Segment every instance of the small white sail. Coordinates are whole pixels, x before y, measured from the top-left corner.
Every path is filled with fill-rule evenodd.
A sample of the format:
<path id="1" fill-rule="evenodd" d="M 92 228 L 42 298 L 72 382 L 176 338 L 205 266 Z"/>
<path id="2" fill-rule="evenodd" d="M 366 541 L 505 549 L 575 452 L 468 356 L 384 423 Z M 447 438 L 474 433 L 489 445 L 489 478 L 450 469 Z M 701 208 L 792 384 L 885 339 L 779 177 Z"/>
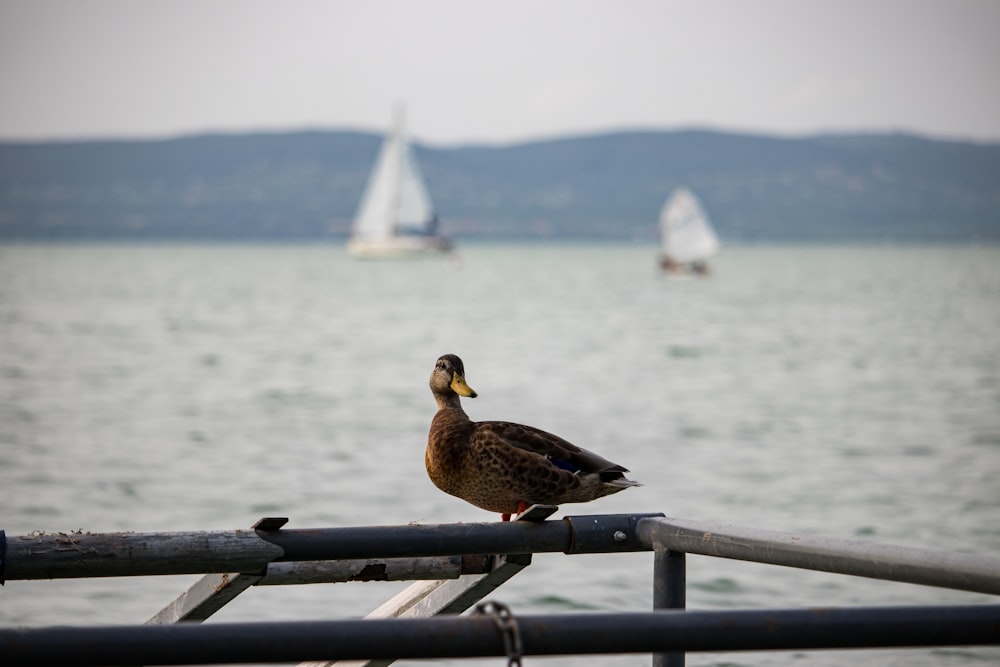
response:
<path id="1" fill-rule="evenodd" d="M 663 256 L 675 263 L 684 264 L 703 261 L 717 253 L 719 249 L 719 241 L 701 204 L 692 192 L 686 188 L 677 188 L 661 210 L 660 221 Z"/>
<path id="2" fill-rule="evenodd" d="M 436 234 L 437 220 L 430 197 L 412 150 L 405 137 L 402 111 L 398 109 L 393 129 L 383 143 L 359 207 L 348 248 L 356 257 L 393 257 L 446 250 L 450 248 L 450 241 Z"/>

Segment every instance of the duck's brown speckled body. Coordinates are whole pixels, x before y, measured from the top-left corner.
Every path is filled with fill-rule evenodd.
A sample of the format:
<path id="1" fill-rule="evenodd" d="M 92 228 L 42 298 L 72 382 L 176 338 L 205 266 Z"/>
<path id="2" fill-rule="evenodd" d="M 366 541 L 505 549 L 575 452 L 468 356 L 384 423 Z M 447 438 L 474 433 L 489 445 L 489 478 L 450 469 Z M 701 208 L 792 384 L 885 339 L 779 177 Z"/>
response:
<path id="1" fill-rule="evenodd" d="M 449 354 L 438 358 L 429 383 L 439 407 L 431 424 L 425 458 L 428 475 L 439 489 L 486 510 L 501 513 L 504 520 L 533 504 L 557 504 L 590 501 L 640 484 L 624 477 L 627 469 L 552 434 L 529 426 L 497 421 L 472 422 L 461 407 L 460 396 L 475 397 L 476 393 L 466 384 L 463 362 L 459 357 Z"/>

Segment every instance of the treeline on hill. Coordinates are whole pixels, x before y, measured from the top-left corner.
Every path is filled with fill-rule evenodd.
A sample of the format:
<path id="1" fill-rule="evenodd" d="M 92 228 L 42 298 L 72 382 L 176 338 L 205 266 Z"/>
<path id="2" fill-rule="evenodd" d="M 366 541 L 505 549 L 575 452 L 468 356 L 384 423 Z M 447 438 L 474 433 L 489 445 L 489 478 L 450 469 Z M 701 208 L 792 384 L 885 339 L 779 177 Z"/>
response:
<path id="1" fill-rule="evenodd" d="M 415 147 L 445 231 L 461 238 L 504 238 L 655 239 L 658 211 L 674 186 L 687 185 L 701 197 L 721 237 L 728 241 L 995 241 L 1000 240 L 1000 146 L 934 140 L 905 135 L 828 135 L 792 139 L 702 131 L 637 131 L 555 139 L 503 146 Z M 155 141 L 96 141 L 0 144 L 0 239 L 317 239 L 347 235 L 382 138 L 362 132 L 316 131 L 237 135 L 203 135 Z"/>

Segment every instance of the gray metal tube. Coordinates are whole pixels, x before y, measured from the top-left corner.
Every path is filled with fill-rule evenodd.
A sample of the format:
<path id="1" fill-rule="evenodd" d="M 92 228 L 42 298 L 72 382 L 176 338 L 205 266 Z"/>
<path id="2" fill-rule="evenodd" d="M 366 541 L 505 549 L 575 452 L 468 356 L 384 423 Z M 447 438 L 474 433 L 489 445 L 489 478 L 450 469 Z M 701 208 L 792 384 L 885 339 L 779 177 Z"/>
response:
<path id="1" fill-rule="evenodd" d="M 483 574 L 489 570 L 490 560 L 487 556 L 474 557 L 443 556 L 423 558 L 374 559 L 280 562 L 271 563 L 267 566 L 266 575 L 254 585 L 294 585 L 359 581 L 406 581 L 455 579 L 464 574 Z"/>
<path id="2" fill-rule="evenodd" d="M 163 533 L 39 533 L 8 538 L 6 578 L 12 580 L 159 575 L 239 572 L 262 573 L 269 562 L 281 557 L 284 553 L 281 548 L 264 540 L 253 530 Z"/>
<path id="3" fill-rule="evenodd" d="M 940 551 L 855 540 L 796 534 L 729 525 L 670 518 L 641 518 L 637 531 L 640 540 L 651 548 L 668 550 L 778 565 L 991 594 L 1000 594 L 1000 558 L 974 554 Z"/>
<path id="4" fill-rule="evenodd" d="M 686 605 L 686 558 L 684 553 L 659 548 L 654 551 L 653 584 L 653 610 L 683 610 Z M 683 667 L 685 663 L 685 653 L 677 651 L 669 653 L 658 653 L 653 655 L 652 667 Z"/>
<path id="5" fill-rule="evenodd" d="M 492 618 L 487 616 L 454 616 L 413 619 L 376 619 L 310 622 L 101 627 L 0 629 L 0 664 L 76 666 L 118 664 L 148 665 L 289 662 L 308 660 L 452 658 L 505 655 L 503 636 Z M 1000 606 L 927 607 L 606 613 L 514 616 L 525 655 L 639 653 L 682 651 L 714 651 L 974 645 L 1000 644 Z"/>
<path id="6" fill-rule="evenodd" d="M 646 550 L 636 535 L 636 526 L 644 515 L 601 515 L 573 517 L 544 522 L 506 522 L 277 530 L 248 530 L 176 533 L 79 533 L 33 534 L 9 538 L 5 577 L 10 580 L 243 572 L 262 574 L 268 563 L 319 560 L 374 559 L 496 554 L 526 554 L 542 552 L 598 553 Z"/>

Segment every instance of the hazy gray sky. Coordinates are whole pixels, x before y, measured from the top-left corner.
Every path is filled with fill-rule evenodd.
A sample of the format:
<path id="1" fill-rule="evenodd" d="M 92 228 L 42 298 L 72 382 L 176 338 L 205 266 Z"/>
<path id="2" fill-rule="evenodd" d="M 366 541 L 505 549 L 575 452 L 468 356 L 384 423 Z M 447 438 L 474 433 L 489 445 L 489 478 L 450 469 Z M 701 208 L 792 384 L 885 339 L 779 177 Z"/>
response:
<path id="1" fill-rule="evenodd" d="M 993 0 L 698 0 L 534 1 L 412 0 L 303 1 L 209 0 L 0 0 L 0 138 L 157 137 L 206 131 L 314 128 L 385 128 L 396 100 L 406 102 L 410 127 L 417 139 L 433 143 L 500 142 L 611 129 L 702 127 L 786 135 L 822 131 L 901 130 L 942 137 L 1000 141 L 1000 2 Z"/>

